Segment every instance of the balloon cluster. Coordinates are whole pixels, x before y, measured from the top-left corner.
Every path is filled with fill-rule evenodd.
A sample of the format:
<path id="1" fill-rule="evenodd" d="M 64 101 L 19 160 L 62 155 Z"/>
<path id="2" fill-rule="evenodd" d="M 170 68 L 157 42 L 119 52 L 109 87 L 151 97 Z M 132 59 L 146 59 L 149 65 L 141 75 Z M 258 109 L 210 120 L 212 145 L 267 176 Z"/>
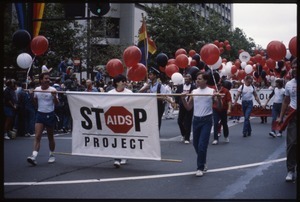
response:
<path id="1" fill-rule="evenodd" d="M 217 40 L 216 39 L 213 43 L 219 48 L 220 54 L 223 54 L 225 50 L 227 51 L 231 51 L 231 46 L 228 40 L 224 40 L 224 42 Z"/>
<path id="2" fill-rule="evenodd" d="M 26 48 L 30 45 L 31 52 L 36 56 L 39 56 L 43 54 L 47 51 L 49 45 L 48 41 L 45 37 L 40 35 L 35 37 L 31 40 L 31 37 L 29 33 L 25 30 L 21 29 L 22 30 L 18 30 L 13 34 L 12 39 L 13 43 L 17 48 L 24 49 Z M 31 67 L 33 60 L 30 54 L 26 53 L 22 53 L 18 55 L 17 59 L 17 63 L 19 67 L 23 69 L 27 69 Z"/>

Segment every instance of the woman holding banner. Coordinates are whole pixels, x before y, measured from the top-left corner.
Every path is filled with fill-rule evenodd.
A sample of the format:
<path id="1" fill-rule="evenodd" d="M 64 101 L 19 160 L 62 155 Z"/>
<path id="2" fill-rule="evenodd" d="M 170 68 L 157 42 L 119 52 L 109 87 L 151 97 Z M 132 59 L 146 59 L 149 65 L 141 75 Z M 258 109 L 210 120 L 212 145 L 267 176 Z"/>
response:
<path id="1" fill-rule="evenodd" d="M 113 78 L 113 83 L 114 89 L 113 89 L 107 92 L 110 93 L 133 93 L 132 91 L 126 88 L 127 80 L 125 76 L 121 74 L 119 74 Z M 115 159 L 114 165 L 117 169 L 118 168 L 122 165 L 126 164 L 127 162 L 127 160 L 125 159 Z"/>
<path id="2" fill-rule="evenodd" d="M 197 88 L 192 91 L 193 97 L 192 95 L 188 101 L 186 99 L 186 93 L 181 95 L 181 99 L 184 107 L 188 110 L 194 109 L 193 116 L 193 145 L 195 150 L 197 154 L 197 167 L 196 176 L 201 177 L 206 170 L 206 161 L 207 151 L 211 129 L 213 124 L 213 104 L 217 103 L 218 108 L 221 108 L 221 96 L 218 95 L 214 89 L 207 86 L 207 82 L 209 78 L 209 75 L 202 72 L 197 72 L 196 82 Z"/>

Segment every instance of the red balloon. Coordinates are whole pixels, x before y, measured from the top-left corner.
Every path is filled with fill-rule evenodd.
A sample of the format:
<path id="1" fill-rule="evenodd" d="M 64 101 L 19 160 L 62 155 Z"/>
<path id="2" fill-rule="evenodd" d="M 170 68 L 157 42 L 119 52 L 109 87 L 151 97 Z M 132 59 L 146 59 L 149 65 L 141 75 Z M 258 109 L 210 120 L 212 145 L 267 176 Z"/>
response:
<path id="1" fill-rule="evenodd" d="M 197 66 L 197 61 L 193 59 L 192 60 L 190 64 L 190 66 Z"/>
<path id="2" fill-rule="evenodd" d="M 224 48 L 223 47 L 219 47 L 220 54 L 223 54 L 224 52 Z"/>
<path id="3" fill-rule="evenodd" d="M 185 49 L 181 48 L 179 49 L 175 52 L 175 59 L 178 55 L 183 54 L 187 55 L 187 53 Z"/>
<path id="4" fill-rule="evenodd" d="M 109 76 L 114 77 L 118 75 L 123 73 L 124 69 L 123 65 L 121 61 L 122 60 L 116 59 L 111 59 L 111 61 L 110 59 L 106 65 L 106 69 L 109 75 Z"/>
<path id="5" fill-rule="evenodd" d="M 262 56 L 260 54 L 256 54 L 255 59 L 257 63 L 262 64 Z"/>
<path id="6" fill-rule="evenodd" d="M 220 42 L 219 45 L 220 48 L 224 46 L 224 43 L 222 42 Z"/>
<path id="7" fill-rule="evenodd" d="M 136 46 L 130 46 L 126 48 L 123 53 L 123 58 L 124 62 L 127 67 L 131 67 L 137 64 L 141 60 L 142 54 L 141 50 Z"/>
<path id="8" fill-rule="evenodd" d="M 147 73 L 147 69 L 144 64 L 140 63 L 137 63 L 137 64 L 130 68 L 128 70 L 127 76 L 129 80 L 134 81 L 140 81 L 145 79 Z"/>
<path id="9" fill-rule="evenodd" d="M 274 60 L 270 58 L 266 60 L 266 65 L 267 65 L 269 69 L 274 69 L 276 65 L 276 61 L 274 61 Z"/>
<path id="10" fill-rule="evenodd" d="M 170 58 L 172 59 L 169 59 L 167 65 L 171 64 L 175 64 L 176 62 L 176 60 L 174 58 Z"/>
<path id="11" fill-rule="evenodd" d="M 263 69 L 266 73 L 269 69 L 268 66 L 266 64 L 263 66 Z"/>
<path id="12" fill-rule="evenodd" d="M 225 46 L 229 45 L 229 41 L 227 40 L 225 40 L 224 43 Z"/>
<path id="13" fill-rule="evenodd" d="M 171 65 L 167 65 L 165 69 L 165 72 L 168 77 L 171 78 L 172 74 L 176 72 L 179 72 L 179 69 L 177 65 L 175 64 L 169 64 Z"/>
<path id="14" fill-rule="evenodd" d="M 219 41 L 217 40 L 215 40 L 214 43 L 218 48 L 219 46 Z"/>
<path id="15" fill-rule="evenodd" d="M 264 56 L 263 55 L 262 60 L 260 64 L 263 66 L 266 64 L 266 57 Z"/>
<path id="16" fill-rule="evenodd" d="M 216 45 L 212 44 L 207 44 L 203 46 L 200 51 L 200 55 L 203 62 L 204 61 L 207 65 L 211 65 L 215 64 L 218 60 L 220 55 L 220 51 L 219 49 Z"/>
<path id="17" fill-rule="evenodd" d="M 240 63 L 239 59 L 237 59 L 234 64 L 239 70 L 241 66 L 241 61 Z"/>
<path id="18" fill-rule="evenodd" d="M 243 70 L 239 70 L 237 76 L 240 80 L 244 79 L 246 75 L 246 72 Z"/>
<path id="19" fill-rule="evenodd" d="M 175 61 L 176 59 L 176 63 L 175 63 L 178 67 L 183 68 L 183 69 L 187 67 L 189 62 L 188 57 L 184 54 L 180 54 L 176 57 Z"/>
<path id="20" fill-rule="evenodd" d="M 237 72 L 238 68 L 234 65 L 232 65 L 231 70 L 231 74 L 235 74 Z"/>
<path id="21" fill-rule="evenodd" d="M 47 39 L 44 36 L 40 35 L 35 37 L 34 37 L 31 42 L 31 50 L 34 55 L 38 56 L 43 54 L 47 51 L 48 47 L 49 44 Z"/>
<path id="22" fill-rule="evenodd" d="M 189 56 L 192 57 L 196 54 L 196 51 L 194 50 L 190 50 L 189 52 Z"/>
<path id="23" fill-rule="evenodd" d="M 289 45 L 289 50 L 291 54 L 295 57 L 297 57 L 297 36 L 293 37 L 290 41 L 288 47 Z"/>
<path id="24" fill-rule="evenodd" d="M 226 46 L 226 50 L 229 51 L 231 50 L 231 48 L 230 44 L 227 44 Z"/>
<path id="25" fill-rule="evenodd" d="M 270 58 L 276 61 L 282 60 L 286 55 L 286 48 L 284 44 L 279 41 L 271 41 L 267 46 L 267 53 Z"/>

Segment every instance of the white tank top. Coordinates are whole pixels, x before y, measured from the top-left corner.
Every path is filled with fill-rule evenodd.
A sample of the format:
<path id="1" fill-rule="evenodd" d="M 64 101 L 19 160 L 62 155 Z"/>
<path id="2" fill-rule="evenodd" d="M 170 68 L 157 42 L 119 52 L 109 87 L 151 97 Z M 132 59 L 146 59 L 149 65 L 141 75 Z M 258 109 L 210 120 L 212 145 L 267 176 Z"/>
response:
<path id="1" fill-rule="evenodd" d="M 212 96 L 193 96 L 194 108 L 194 116 L 200 117 L 209 115 L 213 113 L 212 107 L 213 103 L 213 101 Z M 213 89 L 209 87 L 204 88 L 206 89 L 202 89 L 198 88 L 193 90 L 192 93 L 193 94 L 206 94 L 213 95 L 214 89 Z"/>

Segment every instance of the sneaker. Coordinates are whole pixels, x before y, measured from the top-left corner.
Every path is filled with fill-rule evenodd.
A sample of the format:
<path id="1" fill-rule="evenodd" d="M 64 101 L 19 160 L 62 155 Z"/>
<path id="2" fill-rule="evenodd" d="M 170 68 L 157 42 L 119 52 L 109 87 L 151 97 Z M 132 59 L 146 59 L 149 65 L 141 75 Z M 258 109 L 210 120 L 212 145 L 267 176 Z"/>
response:
<path id="1" fill-rule="evenodd" d="M 225 137 L 225 142 L 228 143 L 229 143 L 229 138 L 227 137 Z"/>
<path id="2" fill-rule="evenodd" d="M 27 162 L 34 166 L 38 165 L 37 164 L 36 157 L 32 156 L 30 156 L 27 158 Z"/>
<path id="3" fill-rule="evenodd" d="M 4 136 L 4 139 L 9 140 L 10 140 L 10 138 L 6 133 Z"/>
<path id="4" fill-rule="evenodd" d="M 294 172 L 290 171 L 289 171 L 286 177 L 286 181 L 289 182 L 293 181 L 294 179 Z"/>
<path id="5" fill-rule="evenodd" d="M 218 144 L 218 140 L 214 140 L 212 143 L 212 145 L 217 145 Z"/>
<path id="6" fill-rule="evenodd" d="M 121 164 L 120 165 L 120 161 L 115 161 L 114 164 L 115 167 L 118 168 L 119 168 Z"/>
<path id="7" fill-rule="evenodd" d="M 272 131 L 268 133 L 270 134 L 269 135 L 273 137 L 274 139 L 276 137 L 275 133 Z"/>
<path id="8" fill-rule="evenodd" d="M 196 171 L 196 176 L 199 177 L 203 176 L 203 171 L 199 170 Z"/>
<path id="9" fill-rule="evenodd" d="M 48 163 L 54 163 L 55 161 L 55 156 L 53 154 L 49 156 Z"/>
<path id="10" fill-rule="evenodd" d="M 185 144 L 189 144 L 191 142 L 187 140 L 184 141 Z"/>
<path id="11" fill-rule="evenodd" d="M 218 133 L 218 137 L 222 136 L 221 135 L 221 133 Z"/>
<path id="12" fill-rule="evenodd" d="M 35 134 L 30 134 L 30 137 L 35 137 Z"/>
<path id="13" fill-rule="evenodd" d="M 120 164 L 123 165 L 127 163 L 127 159 L 121 159 Z"/>
<path id="14" fill-rule="evenodd" d="M 23 136 L 26 137 L 30 137 L 30 133 L 27 133 Z"/>
<path id="15" fill-rule="evenodd" d="M 17 134 L 16 130 L 11 130 L 13 131 L 9 131 L 9 132 L 11 139 L 15 139 Z"/>
<path id="16" fill-rule="evenodd" d="M 282 137 L 282 133 L 280 132 L 275 135 L 278 137 Z"/>

